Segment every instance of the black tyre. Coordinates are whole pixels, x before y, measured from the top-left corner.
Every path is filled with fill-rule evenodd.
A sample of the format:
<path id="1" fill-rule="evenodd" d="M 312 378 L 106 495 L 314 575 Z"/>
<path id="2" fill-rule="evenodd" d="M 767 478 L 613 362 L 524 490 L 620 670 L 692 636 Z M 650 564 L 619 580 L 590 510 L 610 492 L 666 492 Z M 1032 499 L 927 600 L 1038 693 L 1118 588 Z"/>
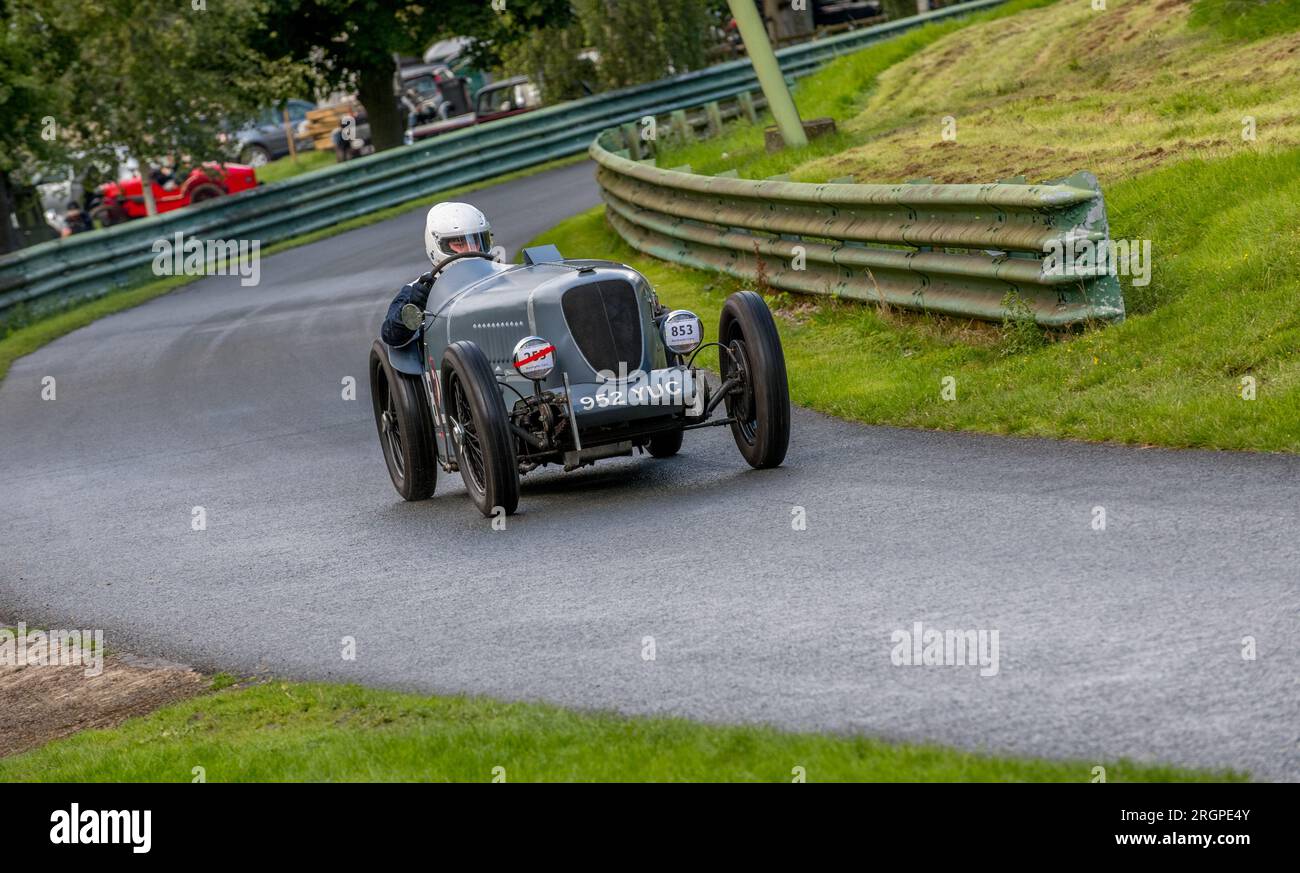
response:
<path id="1" fill-rule="evenodd" d="M 271 161 L 271 153 L 266 147 L 260 144 L 249 144 L 242 149 L 239 155 L 240 162 L 255 167 L 262 167 Z"/>
<path id="2" fill-rule="evenodd" d="M 654 458 L 666 458 L 674 456 L 679 452 L 682 445 L 684 433 L 681 429 L 651 437 L 647 444 L 647 450 Z"/>
<path id="3" fill-rule="evenodd" d="M 516 512 L 519 496 L 519 477 L 515 443 L 501 392 L 486 356 L 474 342 L 458 341 L 447 347 L 442 362 L 443 394 L 449 428 L 451 428 L 459 466 L 468 492 L 482 515 L 492 517 L 498 506 L 508 515 Z"/>
<path id="4" fill-rule="evenodd" d="M 436 485 L 437 469 L 431 419 L 424 387 L 418 378 L 394 370 L 389 363 L 386 351 L 381 341 L 375 341 L 370 354 L 369 371 L 372 402 L 376 425 L 386 464 L 394 486 L 400 495 L 407 501 L 425 500 L 432 495 Z"/>
<path id="5" fill-rule="evenodd" d="M 219 198 L 225 195 L 226 192 L 217 184 L 210 182 L 201 182 L 193 187 L 189 193 L 190 203 L 198 203 Z"/>
<path id="6" fill-rule="evenodd" d="M 725 403 L 728 414 L 736 419 L 731 426 L 734 439 L 745 460 L 756 469 L 779 466 L 785 457 L 789 442 L 790 412 L 788 384 L 782 347 L 777 329 L 768 307 L 759 295 L 751 291 L 740 291 L 729 296 L 723 307 L 719 327 L 719 341 L 730 349 L 732 353 L 718 352 L 723 380 L 738 374 L 742 381 L 741 390 L 728 395 Z"/>

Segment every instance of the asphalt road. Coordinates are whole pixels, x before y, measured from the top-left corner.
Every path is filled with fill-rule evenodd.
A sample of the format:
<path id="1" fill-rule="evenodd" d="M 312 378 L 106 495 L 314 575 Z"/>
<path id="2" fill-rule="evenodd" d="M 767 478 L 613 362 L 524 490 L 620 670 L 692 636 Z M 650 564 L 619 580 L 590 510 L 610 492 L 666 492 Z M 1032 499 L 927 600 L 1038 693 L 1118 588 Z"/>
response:
<path id="1" fill-rule="evenodd" d="M 441 476 L 434 500 L 404 505 L 389 484 L 368 407 L 365 358 L 392 292 L 423 269 L 419 212 L 265 259 L 261 287 L 243 288 L 235 278 L 209 278 L 139 308 L 104 319 L 16 363 L 0 391 L 0 614 L 49 627 L 104 627 L 109 645 L 222 669 L 604 708 L 867 734 L 1093 762 L 1119 758 L 1247 769 L 1260 778 L 1300 779 L 1298 614 L 1300 458 L 1151 450 L 864 427 L 796 410 L 789 460 L 778 471 L 750 471 L 723 429 L 692 433 L 675 460 L 620 459 L 575 473 L 537 472 L 525 478 L 520 514 L 497 532 L 470 505 L 458 477 Z M 598 201 L 590 166 L 584 163 L 469 195 L 494 220 L 499 239 L 512 249 L 560 219 Z M 892 634 L 920 622 L 933 629 L 998 631 L 998 673 L 969 666 L 894 666 Z M 41 400 L 42 377 L 56 377 L 56 400 Z M 342 637 L 356 638 L 357 659 L 342 660 Z M 193 507 L 205 508 L 207 530 L 192 531 Z M 357 399 L 342 399 L 342 379 L 357 379 Z M 1106 530 L 1093 529 L 1094 506 L 1106 507 Z M 793 530 L 795 506 L 806 511 L 806 530 Z M 1241 656 L 1246 636 L 1256 639 L 1256 659 Z"/>

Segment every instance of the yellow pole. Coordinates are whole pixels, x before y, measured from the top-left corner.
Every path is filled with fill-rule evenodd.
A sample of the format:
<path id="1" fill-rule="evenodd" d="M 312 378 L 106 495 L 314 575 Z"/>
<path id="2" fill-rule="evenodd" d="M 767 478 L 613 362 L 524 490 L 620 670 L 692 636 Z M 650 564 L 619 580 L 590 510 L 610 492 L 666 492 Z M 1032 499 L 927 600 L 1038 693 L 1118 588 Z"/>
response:
<path id="1" fill-rule="evenodd" d="M 789 146 L 803 146 L 807 144 L 807 138 L 795 104 L 785 81 L 757 7 L 755 0 L 727 0 L 761 87 L 785 144 Z"/>
<path id="2" fill-rule="evenodd" d="M 289 154 L 291 161 L 296 163 L 296 147 L 294 134 L 286 104 L 282 111 L 283 122 L 288 141 Z"/>

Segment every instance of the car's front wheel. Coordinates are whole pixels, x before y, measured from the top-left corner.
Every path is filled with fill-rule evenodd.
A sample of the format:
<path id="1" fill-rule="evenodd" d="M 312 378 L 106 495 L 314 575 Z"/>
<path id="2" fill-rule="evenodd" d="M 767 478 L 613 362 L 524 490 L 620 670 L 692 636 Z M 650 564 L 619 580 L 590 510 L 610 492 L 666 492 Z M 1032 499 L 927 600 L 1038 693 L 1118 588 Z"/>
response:
<path id="1" fill-rule="evenodd" d="M 787 376 L 780 337 L 770 311 L 760 295 L 751 291 L 739 291 L 729 296 L 723 307 L 719 325 L 719 340 L 728 349 L 719 351 L 721 375 L 724 381 L 735 377 L 739 387 L 727 395 L 725 402 L 728 415 L 734 419 L 731 428 L 737 447 L 748 463 L 755 468 L 776 467 L 783 461 L 789 444 L 790 410 Z"/>
<path id="2" fill-rule="evenodd" d="M 418 379 L 392 369 L 381 341 L 376 341 L 372 347 L 369 363 L 370 386 L 375 421 L 386 464 L 394 486 L 403 499 L 410 501 L 424 500 L 432 495 L 436 486 L 437 470 L 430 418 L 424 388 Z"/>
<path id="3" fill-rule="evenodd" d="M 519 498 L 519 474 L 514 438 L 500 389 L 486 356 L 474 342 L 460 341 L 447 346 L 442 363 L 443 393 L 448 427 L 451 431 L 463 480 L 471 498 L 483 516 L 491 517 L 500 511 L 507 515 L 516 512 Z"/>

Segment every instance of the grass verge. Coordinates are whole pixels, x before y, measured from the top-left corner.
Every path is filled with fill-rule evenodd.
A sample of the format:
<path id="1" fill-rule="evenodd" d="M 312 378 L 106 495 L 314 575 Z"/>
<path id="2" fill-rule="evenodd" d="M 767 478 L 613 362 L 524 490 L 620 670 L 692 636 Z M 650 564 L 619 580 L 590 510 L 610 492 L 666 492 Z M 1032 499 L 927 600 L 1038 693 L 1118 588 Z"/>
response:
<path id="1" fill-rule="evenodd" d="M 153 281 L 147 272 L 142 272 L 140 283 L 113 292 L 91 302 L 45 316 L 31 323 L 11 328 L 0 339 L 0 382 L 4 379 L 13 361 L 35 351 L 46 344 L 105 316 L 137 306 L 203 277 L 172 277 Z M 478 183 L 462 186 L 415 199 L 265 247 L 261 252 L 262 257 L 327 238 L 388 219 L 422 206 L 491 186 L 587 160 L 585 153 L 544 163 Z"/>
<path id="2" fill-rule="evenodd" d="M 22 755 L 0 760 L 0 781 L 192 781 L 195 767 L 203 767 L 207 781 L 491 781 L 498 776 L 506 781 L 791 781 L 796 768 L 802 767 L 808 781 L 1089 781 L 1098 762 L 1068 762 L 980 755 L 929 745 L 893 744 L 867 738 L 785 733 L 770 728 L 714 726 L 667 718 L 629 718 L 603 713 L 580 713 L 540 704 L 507 703 L 457 696 L 429 697 L 341 685 L 276 682 L 227 689 L 169 706 L 107 730 L 89 730 Z M 1120 761 L 1104 763 L 1108 781 L 1242 781 L 1242 774 L 1204 772 Z"/>
<path id="3" fill-rule="evenodd" d="M 298 153 L 296 159 L 286 156 L 270 162 L 257 169 L 257 176 L 260 182 L 266 183 L 277 182 L 335 164 L 335 154 L 329 150 L 309 150 Z"/>

